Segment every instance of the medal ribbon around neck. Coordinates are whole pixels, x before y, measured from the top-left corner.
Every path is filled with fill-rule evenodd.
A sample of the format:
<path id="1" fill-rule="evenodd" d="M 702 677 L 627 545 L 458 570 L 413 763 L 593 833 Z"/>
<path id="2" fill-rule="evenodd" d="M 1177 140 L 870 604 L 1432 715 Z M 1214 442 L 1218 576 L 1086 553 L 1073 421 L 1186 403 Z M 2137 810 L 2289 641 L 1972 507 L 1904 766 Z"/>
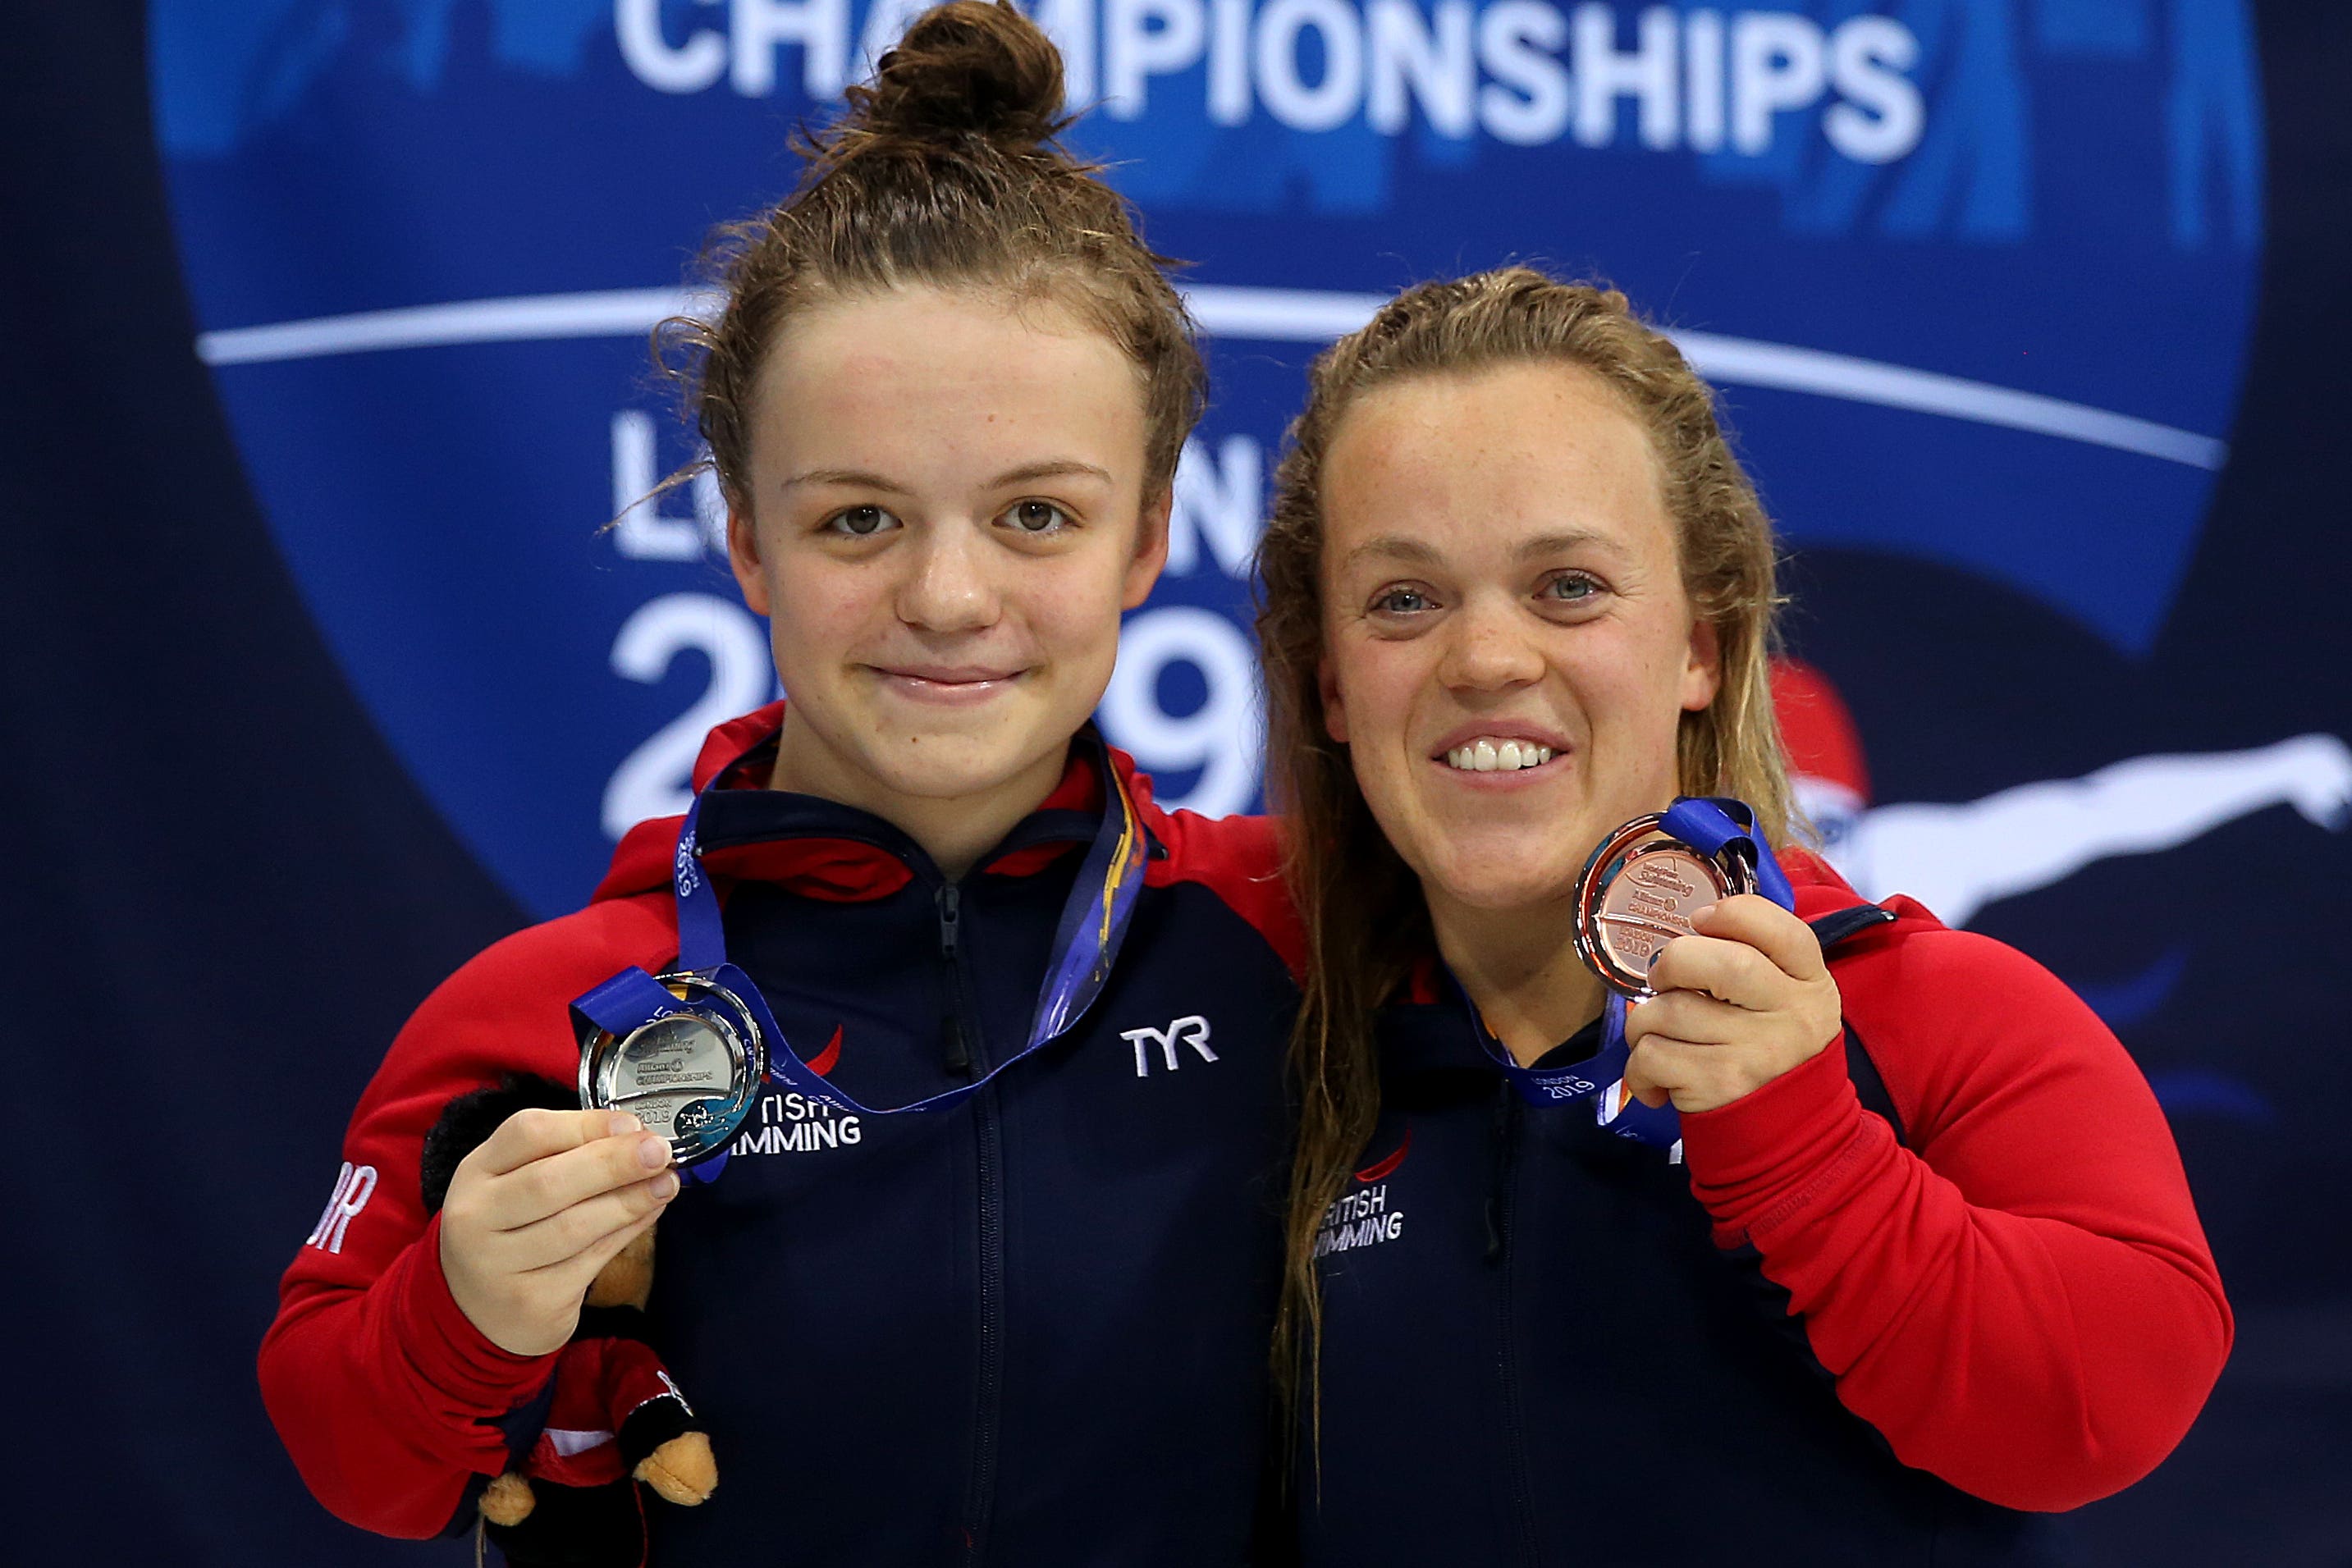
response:
<path id="1" fill-rule="evenodd" d="M 942 1112 L 952 1108 L 1077 1023 L 1106 985 L 1145 882 L 1150 845 L 1131 795 L 1098 734 L 1089 727 L 1076 738 L 1098 769 L 1106 791 L 1102 818 L 1057 923 L 1055 940 L 1024 1048 L 976 1080 L 910 1103 L 885 1107 L 868 1106 L 814 1072 L 777 1023 L 759 987 L 728 957 L 719 901 L 701 859 L 698 832 L 700 811 L 708 795 L 765 737 L 722 767 L 696 796 L 681 827 L 672 871 L 679 947 L 677 966 L 658 978 L 638 966 L 625 968 L 572 1002 L 576 1016 L 617 1038 L 687 1009 L 662 981 L 679 973 L 696 975 L 734 994 L 752 1018 L 768 1079 L 844 1111 L 866 1116 Z M 723 1153 L 686 1175 L 708 1180 L 724 1161 Z"/>
<path id="2" fill-rule="evenodd" d="M 1454 987 L 1468 1009 L 1475 1038 L 1525 1101 L 1542 1109 L 1594 1098 L 1597 1121 L 1616 1134 L 1679 1155 L 1679 1115 L 1670 1104 L 1654 1109 L 1634 1099 L 1622 1084 L 1630 1050 L 1623 1031 L 1629 1000 L 1614 989 L 1607 990 L 1601 1022 L 1601 1046 L 1594 1055 L 1573 1064 L 1534 1068 L 1520 1064 L 1489 1030 L 1476 1007 L 1457 979 Z M 1711 858 L 1729 853 L 1745 859 L 1755 872 L 1759 892 L 1784 909 L 1794 910 L 1793 890 L 1756 825 L 1755 812 L 1745 802 L 1727 798 L 1679 798 L 1661 818 L 1660 831 Z"/>

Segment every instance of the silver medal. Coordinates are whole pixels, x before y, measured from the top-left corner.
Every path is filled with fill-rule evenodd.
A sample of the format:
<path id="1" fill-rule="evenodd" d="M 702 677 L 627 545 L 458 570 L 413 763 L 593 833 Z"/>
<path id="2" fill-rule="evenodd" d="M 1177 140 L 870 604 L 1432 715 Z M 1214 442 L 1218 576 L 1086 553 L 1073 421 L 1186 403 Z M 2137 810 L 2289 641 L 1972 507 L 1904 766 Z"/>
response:
<path id="1" fill-rule="evenodd" d="M 591 1027 L 583 1032 L 579 1090 L 583 1108 L 619 1110 L 636 1115 L 648 1130 L 667 1139 L 678 1166 L 690 1166 L 722 1153 L 749 1115 L 766 1063 L 758 1023 L 737 995 L 697 973 L 682 972 L 659 976 L 659 982 L 683 1003 L 683 1010 L 665 1015 L 619 1036 Z"/>

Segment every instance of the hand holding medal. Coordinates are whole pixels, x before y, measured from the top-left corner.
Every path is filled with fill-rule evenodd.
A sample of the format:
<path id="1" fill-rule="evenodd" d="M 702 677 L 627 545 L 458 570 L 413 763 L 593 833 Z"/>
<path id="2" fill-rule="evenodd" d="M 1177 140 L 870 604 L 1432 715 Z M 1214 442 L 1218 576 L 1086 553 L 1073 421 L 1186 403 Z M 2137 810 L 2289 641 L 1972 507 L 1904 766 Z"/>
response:
<path id="1" fill-rule="evenodd" d="M 1641 1104 L 1697 1113 L 1731 1103 L 1810 1060 L 1840 1034 L 1840 997 L 1811 929 L 1792 912 L 1786 883 L 1765 846 L 1726 809 L 1738 803 L 1685 800 L 1664 815 L 1639 817 L 1609 835 L 1591 857 L 1577 890 L 1577 946 L 1589 967 L 1625 1002 L 1623 1090 Z"/>
<path id="2" fill-rule="evenodd" d="M 743 756 L 720 768 L 696 796 L 682 822 L 672 870 L 679 943 L 678 965 L 657 977 L 638 967 L 626 967 L 572 1002 L 572 1024 L 582 1050 L 577 1088 L 583 1111 L 627 1113 L 662 1140 L 688 1182 L 714 1181 L 727 1164 L 730 1144 L 751 1114 L 763 1083 L 771 1082 L 855 1114 L 876 1115 L 946 1111 L 1075 1026 L 1105 986 L 1144 883 L 1149 846 L 1132 800 L 1098 733 L 1088 727 L 1079 737 L 1108 794 L 1096 832 L 1065 905 L 1025 1045 L 975 1080 L 903 1105 L 868 1106 L 819 1076 L 790 1044 L 752 978 L 729 961 L 719 901 L 701 864 L 698 829 L 706 797 Z"/>

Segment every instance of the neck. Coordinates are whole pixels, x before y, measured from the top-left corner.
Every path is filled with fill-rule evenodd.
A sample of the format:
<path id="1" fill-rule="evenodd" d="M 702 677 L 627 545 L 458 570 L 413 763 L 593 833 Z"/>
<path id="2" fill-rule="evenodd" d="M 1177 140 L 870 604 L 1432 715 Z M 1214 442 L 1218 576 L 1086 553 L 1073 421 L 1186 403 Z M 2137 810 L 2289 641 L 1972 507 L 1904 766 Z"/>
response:
<path id="1" fill-rule="evenodd" d="M 1531 1063 L 1601 1015 L 1604 998 L 1602 988 L 1574 951 L 1572 902 L 1566 898 L 1534 906 L 1505 910 L 1475 908 L 1455 903 L 1435 889 L 1425 890 L 1439 951 L 1478 1009 L 1489 1030 L 1522 1066 Z"/>
<path id="2" fill-rule="evenodd" d="M 959 881 L 1045 800 L 1062 779 L 1068 759 L 1068 745 L 1056 747 L 1003 781 L 971 793 L 938 798 L 906 795 L 865 773 L 846 767 L 803 727 L 796 729 L 788 708 L 769 788 L 810 795 L 870 812 L 897 827 L 919 845 L 950 881 Z"/>

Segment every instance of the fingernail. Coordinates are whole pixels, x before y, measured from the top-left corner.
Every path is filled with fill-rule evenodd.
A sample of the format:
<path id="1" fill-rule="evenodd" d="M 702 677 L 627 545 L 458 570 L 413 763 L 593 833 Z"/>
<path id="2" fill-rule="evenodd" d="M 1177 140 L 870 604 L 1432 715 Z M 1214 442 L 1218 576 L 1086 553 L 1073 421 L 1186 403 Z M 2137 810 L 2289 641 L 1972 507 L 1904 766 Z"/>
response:
<path id="1" fill-rule="evenodd" d="M 665 1172 L 654 1179 L 652 1189 L 656 1199 L 665 1201 L 675 1196 L 680 1186 L 679 1178 L 675 1173 Z"/>
<path id="2" fill-rule="evenodd" d="M 668 1165 L 670 1157 L 670 1150 L 667 1142 L 657 1137 L 647 1137 L 639 1143 L 638 1151 L 641 1163 L 649 1168 L 657 1169 Z"/>
<path id="3" fill-rule="evenodd" d="M 637 1116 L 625 1113 L 614 1113 L 609 1117 L 608 1134 L 614 1136 L 625 1136 L 643 1130 L 643 1124 Z"/>

